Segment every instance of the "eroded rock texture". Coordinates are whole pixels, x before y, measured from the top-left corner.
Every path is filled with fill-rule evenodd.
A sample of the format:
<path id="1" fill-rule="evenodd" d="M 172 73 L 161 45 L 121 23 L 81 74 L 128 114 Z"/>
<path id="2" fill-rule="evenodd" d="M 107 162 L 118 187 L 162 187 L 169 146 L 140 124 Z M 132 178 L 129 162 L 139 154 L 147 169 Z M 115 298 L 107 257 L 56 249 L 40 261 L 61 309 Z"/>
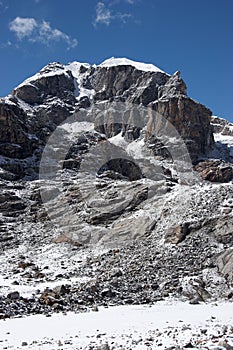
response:
<path id="1" fill-rule="evenodd" d="M 142 71 L 131 65 L 118 65 L 109 67 L 84 65 L 76 63 L 65 66 L 59 63 L 54 63 L 47 66 L 34 76 L 30 78 L 13 90 L 12 95 L 0 101 L 0 121 L 1 125 L 0 144 L 0 155 L 16 160 L 11 163 L 8 158 L 1 162 L 1 167 L 14 173 L 16 163 L 23 169 L 22 173 L 27 174 L 24 163 L 20 160 L 32 157 L 34 163 L 39 162 L 41 149 L 57 126 L 71 116 L 76 114 L 78 122 L 82 118 L 94 122 L 96 131 L 103 133 L 109 138 L 121 133 L 129 140 L 134 140 L 139 138 L 148 121 L 146 115 L 138 111 L 139 105 L 145 109 L 149 106 L 153 111 L 158 113 L 166 120 L 173 125 L 186 144 L 192 160 L 195 161 L 199 155 L 208 152 L 213 144 L 212 128 L 210 124 L 211 111 L 202 105 L 187 97 L 185 84 L 178 72 L 171 76 L 161 71 Z M 124 111 L 114 106 L 105 113 L 106 104 L 119 103 L 124 105 Z M 95 115 L 89 114 L 92 105 L 97 105 L 100 112 Z M 158 124 L 154 129 L 148 132 L 157 132 Z M 36 163 L 33 170 L 36 174 Z"/>

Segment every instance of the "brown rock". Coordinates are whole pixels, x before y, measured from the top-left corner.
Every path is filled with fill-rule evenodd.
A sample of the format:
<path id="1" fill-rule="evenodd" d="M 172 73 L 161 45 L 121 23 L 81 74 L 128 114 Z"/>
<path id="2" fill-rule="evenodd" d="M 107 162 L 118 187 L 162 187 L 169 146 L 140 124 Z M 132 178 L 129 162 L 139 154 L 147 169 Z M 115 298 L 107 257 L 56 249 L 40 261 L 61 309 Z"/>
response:
<path id="1" fill-rule="evenodd" d="M 178 96 L 171 96 L 168 98 L 162 98 L 152 103 L 151 106 L 153 113 L 151 113 L 151 118 L 149 125 L 147 139 L 154 135 L 158 137 L 163 136 L 165 132 L 168 138 L 174 136 L 171 128 L 168 123 L 174 126 L 180 137 L 184 140 L 190 155 L 191 159 L 193 162 L 197 159 L 199 155 L 204 154 L 209 151 L 214 143 L 213 135 L 210 124 L 211 111 L 204 106 L 184 95 Z M 177 159 L 179 156 L 179 143 L 177 143 Z M 156 112 L 162 117 L 162 121 L 156 117 Z M 171 135 L 168 135 L 170 131 Z"/>
<path id="2" fill-rule="evenodd" d="M 176 226 L 171 227 L 166 231 L 165 236 L 165 243 L 168 243 L 177 244 L 183 241 L 189 232 L 189 227 L 188 223 L 184 223 L 184 224 Z"/>
<path id="3" fill-rule="evenodd" d="M 68 243 L 78 247 L 82 246 L 82 243 L 81 243 L 77 241 L 72 239 L 72 237 L 71 237 L 67 234 L 62 234 L 57 237 L 53 239 L 53 243 L 58 243 L 56 244 L 63 243 Z"/>
<path id="4" fill-rule="evenodd" d="M 207 161 L 200 161 L 196 166 L 195 164 L 194 170 L 198 171 L 203 179 L 206 180 L 213 182 L 218 182 L 222 183 L 231 181 L 233 177 L 233 170 L 232 165 L 219 161 L 205 160 Z"/>

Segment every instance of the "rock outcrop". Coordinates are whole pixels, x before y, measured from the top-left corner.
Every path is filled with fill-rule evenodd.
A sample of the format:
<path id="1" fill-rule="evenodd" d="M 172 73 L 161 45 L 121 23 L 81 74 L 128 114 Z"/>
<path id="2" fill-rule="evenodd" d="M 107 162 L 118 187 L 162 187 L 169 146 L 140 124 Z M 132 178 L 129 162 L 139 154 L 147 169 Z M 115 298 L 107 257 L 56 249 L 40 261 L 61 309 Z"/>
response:
<path id="1" fill-rule="evenodd" d="M 74 90 L 75 92 L 75 83 L 74 78 L 71 71 L 65 69 L 64 65 L 57 63 L 51 64 L 43 68 L 36 76 L 32 77 L 29 81 L 22 84 L 20 86 L 13 90 L 12 95 L 22 100 L 30 105 L 41 104 L 54 97 L 58 98 L 64 101 L 64 102 L 75 103 Z M 53 72 L 57 72 L 54 75 Z"/>
<path id="2" fill-rule="evenodd" d="M 31 155 L 38 145 L 36 137 L 31 136 L 27 125 L 27 115 L 26 111 L 22 108 L 15 102 L 14 97 L 5 102 L 3 98 L 0 102 L 0 154 L 5 157 L 23 159 Z"/>
<path id="3" fill-rule="evenodd" d="M 231 164 L 225 163 L 223 161 L 213 160 L 204 160 L 206 161 L 201 161 L 196 165 L 195 165 L 194 169 L 199 172 L 202 179 L 207 180 L 213 182 L 222 182 L 222 183 L 231 181 L 233 178 L 233 168 Z"/>
<path id="4" fill-rule="evenodd" d="M 227 250 L 223 253 L 218 256 L 217 261 L 217 265 L 220 273 L 224 275 L 229 281 L 232 285 L 233 283 L 233 249 L 228 249 L 230 250 Z"/>
<path id="5" fill-rule="evenodd" d="M 220 133 L 223 135 L 229 136 L 233 136 L 233 124 L 222 118 L 216 117 L 217 116 L 212 116 L 211 120 L 211 124 L 213 128 L 213 132 L 216 133 Z"/>
<path id="6" fill-rule="evenodd" d="M 45 67 L 38 73 L 14 89 L 11 95 L 0 101 L 0 155 L 7 158 L 15 159 L 15 162 L 1 161 L 0 167 L 14 173 L 16 162 L 23 169 L 21 173 L 26 174 L 25 165 L 20 160 L 31 157 L 31 167 L 35 169 L 35 173 L 41 150 L 56 127 L 71 116 L 77 115 L 77 120 L 80 120 L 81 113 L 85 119 L 93 105 L 101 106 L 101 104 L 118 103 L 125 106 L 125 112 L 112 108 L 106 114 L 103 110 L 95 116 L 89 116 L 94 123 L 96 131 L 103 133 L 109 138 L 114 136 L 121 132 L 128 140 L 134 140 L 139 138 L 147 123 L 146 113 L 139 115 L 138 109 L 141 105 L 145 111 L 148 106 L 155 112 L 160 114 L 163 118 L 173 125 L 186 144 L 192 160 L 196 160 L 200 154 L 204 154 L 210 150 L 214 142 L 210 122 L 211 111 L 193 100 L 187 97 L 185 84 L 177 71 L 172 77 L 158 69 L 146 70 L 133 64 L 115 64 L 107 61 L 101 66 L 92 66 L 85 64 L 73 63 L 66 66 L 59 63 L 52 63 Z M 155 128 L 152 132 L 158 132 Z"/>
<path id="7" fill-rule="evenodd" d="M 161 115 L 175 127 L 179 134 L 185 142 L 192 160 L 195 161 L 200 155 L 205 154 L 209 151 L 214 142 L 211 128 L 210 127 L 210 121 L 211 111 L 204 106 L 199 104 L 184 95 L 175 95 L 177 94 L 167 97 L 162 98 L 152 104 L 153 110 Z"/>

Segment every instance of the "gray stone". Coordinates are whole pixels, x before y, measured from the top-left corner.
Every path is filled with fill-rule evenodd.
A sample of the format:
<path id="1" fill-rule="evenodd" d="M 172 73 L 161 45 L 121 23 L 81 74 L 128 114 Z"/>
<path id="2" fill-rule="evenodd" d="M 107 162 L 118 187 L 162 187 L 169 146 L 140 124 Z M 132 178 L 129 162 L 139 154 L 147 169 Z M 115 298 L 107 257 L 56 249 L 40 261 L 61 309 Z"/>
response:
<path id="1" fill-rule="evenodd" d="M 7 299 L 8 298 L 12 300 L 15 300 L 20 299 L 20 296 L 19 292 L 15 291 L 10 293 L 7 295 Z"/>
<path id="2" fill-rule="evenodd" d="M 227 280 L 229 280 L 232 284 L 233 278 L 233 249 L 231 248 L 229 248 L 229 249 L 225 251 L 217 257 L 216 261 L 219 272 L 225 276 Z"/>

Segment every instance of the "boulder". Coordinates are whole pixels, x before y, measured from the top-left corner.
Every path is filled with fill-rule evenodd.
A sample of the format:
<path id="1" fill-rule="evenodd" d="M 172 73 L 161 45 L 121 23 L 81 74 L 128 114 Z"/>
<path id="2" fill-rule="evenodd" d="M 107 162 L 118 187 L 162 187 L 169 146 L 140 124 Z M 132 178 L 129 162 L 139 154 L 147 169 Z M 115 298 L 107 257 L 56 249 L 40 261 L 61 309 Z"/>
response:
<path id="1" fill-rule="evenodd" d="M 117 176 L 118 173 L 118 179 L 121 174 L 123 176 L 122 177 L 131 181 L 134 181 L 142 178 L 143 176 L 141 170 L 138 165 L 131 161 L 127 159 L 123 159 L 119 158 L 120 159 L 112 159 L 102 166 L 99 170 L 97 174 L 103 176 L 104 174 L 108 177 L 113 178 L 113 174 Z"/>
<path id="2" fill-rule="evenodd" d="M 233 178 L 233 168 L 231 164 L 225 163 L 223 161 L 213 160 L 204 160 L 206 161 L 201 161 L 196 165 L 194 166 L 194 170 L 198 171 L 203 180 L 207 180 L 211 182 L 218 182 L 223 183 L 231 181 Z"/>
<path id="3" fill-rule="evenodd" d="M 228 216 L 218 219 L 214 227 L 213 231 L 215 236 L 218 241 L 219 242 L 225 244 L 230 244 L 232 243 L 233 235 L 233 217 L 231 216 Z"/>
<path id="4" fill-rule="evenodd" d="M 228 280 L 232 283 L 233 281 L 233 249 L 231 248 L 229 248 L 218 256 L 216 260 L 218 271 Z"/>
<path id="5" fill-rule="evenodd" d="M 165 234 L 165 243 L 168 243 L 177 244 L 183 241 L 188 234 L 189 232 L 189 226 L 188 222 L 177 226 L 173 226 L 167 229 L 166 233 Z"/>
<path id="6" fill-rule="evenodd" d="M 7 296 L 8 299 L 15 300 L 20 299 L 20 295 L 18 291 L 13 291 L 15 292 L 10 292 Z"/>

